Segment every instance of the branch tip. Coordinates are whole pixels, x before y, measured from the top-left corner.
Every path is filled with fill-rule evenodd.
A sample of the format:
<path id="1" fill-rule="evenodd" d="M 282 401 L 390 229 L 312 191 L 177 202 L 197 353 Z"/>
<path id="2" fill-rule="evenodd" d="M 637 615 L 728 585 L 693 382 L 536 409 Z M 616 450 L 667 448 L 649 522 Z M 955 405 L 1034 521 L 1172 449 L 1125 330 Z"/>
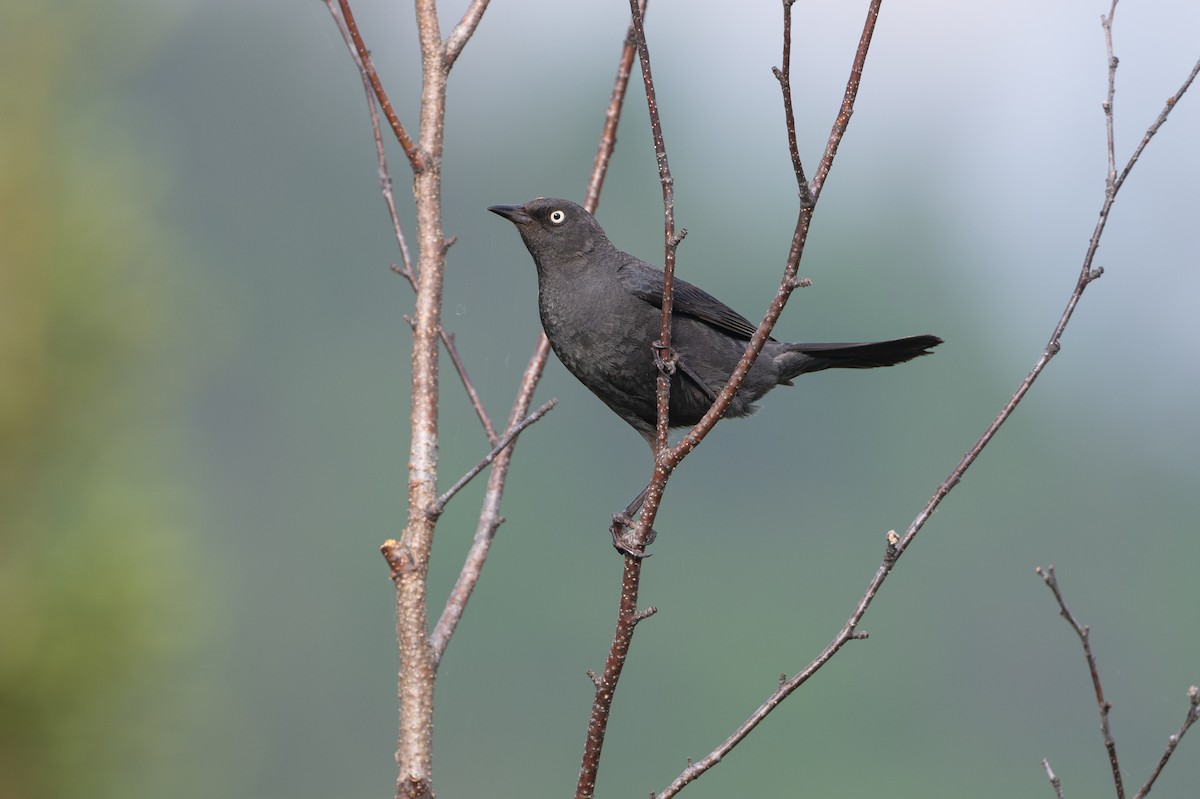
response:
<path id="1" fill-rule="evenodd" d="M 632 619 L 635 624 L 640 622 L 656 614 L 659 610 L 654 606 L 650 606 L 638 612 L 633 615 Z"/>
<path id="2" fill-rule="evenodd" d="M 1061 788 L 1061 780 L 1053 771 L 1047 759 L 1043 757 L 1042 764 L 1044 769 L 1048 777 L 1055 792 L 1057 799 L 1063 799 L 1063 796 Z"/>

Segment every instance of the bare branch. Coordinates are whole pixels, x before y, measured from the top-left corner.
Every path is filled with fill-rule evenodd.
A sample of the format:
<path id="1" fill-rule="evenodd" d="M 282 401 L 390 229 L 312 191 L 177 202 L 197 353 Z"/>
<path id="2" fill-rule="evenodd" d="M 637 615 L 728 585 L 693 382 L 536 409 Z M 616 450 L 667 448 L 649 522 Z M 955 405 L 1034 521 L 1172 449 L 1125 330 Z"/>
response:
<path id="1" fill-rule="evenodd" d="M 790 80 L 792 35 L 791 30 L 792 19 L 791 8 L 796 0 L 784 0 L 783 45 L 782 66 L 772 70 L 781 87 L 783 98 L 785 118 L 785 125 L 789 150 L 797 183 L 802 206 L 811 206 L 814 201 L 799 154 L 793 105 L 793 100 Z"/>
<path id="2" fill-rule="evenodd" d="M 595 784 L 608 721 L 617 683 L 624 665 L 636 626 L 645 617 L 640 617 L 637 606 L 642 559 L 628 556 L 623 559 L 624 566 L 617 624 L 603 671 L 598 677 L 593 674 L 595 693 L 586 734 L 584 752 L 576 789 L 576 799 L 591 799 L 595 793 Z"/>
<path id="3" fill-rule="evenodd" d="M 1059 587 L 1053 565 L 1045 569 L 1038 567 L 1036 571 L 1051 590 L 1060 609 L 1060 614 L 1070 625 L 1080 640 L 1088 667 L 1101 717 L 1101 729 L 1118 799 L 1123 799 L 1125 794 L 1123 781 L 1109 722 L 1109 715 L 1112 705 L 1106 699 L 1102 688 L 1095 658 L 1090 645 L 1090 629 L 1075 618 L 1068 608 Z M 1135 795 L 1134 799 L 1142 799 L 1147 795 L 1169 761 L 1178 744 L 1200 715 L 1200 690 L 1195 685 L 1188 688 L 1189 705 L 1185 719 L 1179 730 L 1168 737 L 1168 743 L 1155 768 L 1145 783 Z M 1043 762 L 1057 790 L 1058 782 L 1044 760 Z"/>
<path id="4" fill-rule="evenodd" d="M 556 405 L 557 400 L 551 399 L 545 403 L 531 414 L 509 428 L 506 432 L 496 443 L 492 450 L 445 492 L 438 499 L 430 511 L 435 515 L 439 515 L 443 512 L 448 501 L 476 476 L 492 463 L 499 454 L 511 444 L 524 429 L 537 421 Z"/>
<path id="5" fill-rule="evenodd" d="M 445 49 L 444 62 L 447 70 L 452 67 L 467 42 L 474 33 L 488 5 L 489 0 L 472 0 L 459 22 L 451 32 L 445 43 Z"/>
<path id="6" fill-rule="evenodd" d="M 409 160 L 414 174 L 418 174 L 424 170 L 426 166 L 424 158 L 400 121 L 383 87 L 372 61 L 370 54 L 362 38 L 348 0 L 337 0 L 346 30 L 350 36 L 358 56 L 358 62 L 363 70 L 397 139 Z M 333 11 L 332 0 L 326 0 L 326 4 Z"/>
<path id="7" fill-rule="evenodd" d="M 1060 614 L 1071 626 L 1080 640 L 1089 670 L 1101 719 L 1101 730 L 1118 799 L 1124 799 L 1125 794 L 1119 761 L 1109 722 L 1109 715 L 1112 705 L 1106 700 L 1100 680 L 1097 664 L 1090 645 L 1090 631 L 1088 626 L 1080 623 L 1069 610 L 1059 588 L 1053 566 L 1043 569 L 1039 566 L 1036 571 L 1051 590 L 1060 608 Z"/>
<path id="8" fill-rule="evenodd" d="M 1196 685 L 1188 688 L 1189 706 L 1186 718 L 1178 732 L 1169 737 L 1167 746 L 1156 767 L 1146 782 L 1133 799 L 1143 799 L 1149 792 L 1169 760 L 1175 749 L 1189 729 L 1200 717 L 1200 689 Z"/>
<path id="9" fill-rule="evenodd" d="M 1115 82 L 1118 63 L 1118 59 L 1114 56 L 1112 34 L 1112 23 L 1118 0 L 1112 0 L 1108 15 L 1100 17 L 1104 34 L 1108 66 L 1107 93 L 1102 106 L 1105 118 L 1108 165 L 1107 188 L 1110 193 L 1115 192 L 1117 176 L 1115 158 L 1114 119 Z"/>
<path id="10" fill-rule="evenodd" d="M 655 343 L 656 360 L 661 364 L 658 385 L 658 429 L 655 455 L 656 461 L 666 451 L 669 404 L 670 375 L 675 363 L 670 347 L 674 257 L 678 241 L 674 235 L 673 189 L 657 107 L 644 28 L 645 1 L 630 0 L 632 20 L 620 63 L 596 165 L 597 170 L 607 162 L 607 156 L 602 157 L 606 141 L 615 141 L 615 113 L 619 113 L 632 62 L 631 48 L 636 47 L 640 60 L 664 196 L 664 219 L 666 248 L 660 341 Z M 652 534 L 652 524 L 661 492 L 661 482 L 657 494 L 649 497 L 624 561 L 621 592 L 614 635 L 602 674 L 592 677 L 595 688 L 576 788 L 576 799 L 589 799 L 593 796 L 612 703 L 636 625 L 654 612 L 653 608 L 640 614 L 637 608 L 642 560 L 636 553 L 644 549 Z M 602 178 L 589 184 L 589 200 L 594 186 L 598 193 Z"/>
<path id="11" fill-rule="evenodd" d="M 1171 111 L 1179 100 L 1187 91 L 1200 73 L 1200 60 L 1198 60 L 1178 90 L 1166 100 L 1163 110 L 1149 127 L 1120 174 L 1114 184 L 1114 192 L 1121 186 L 1153 136 L 1154 136 L 1166 121 Z"/>
<path id="12" fill-rule="evenodd" d="M 325 0 L 326 5 L 343 37 L 352 58 L 359 70 L 367 100 L 377 158 L 382 194 L 388 209 L 393 228 L 402 256 L 403 269 L 393 268 L 406 277 L 415 290 L 415 275 L 405 236 L 399 221 L 392 189 L 393 184 L 387 162 L 378 115 L 374 90 L 368 69 L 359 54 L 347 20 L 339 13 L 334 0 Z"/>
<path id="13" fill-rule="evenodd" d="M 444 327 L 439 325 L 438 332 L 454 367 L 467 394 L 470 402 L 485 431 L 490 444 L 497 445 L 499 438 L 493 424 L 466 370 L 465 366 L 457 349 L 454 336 L 446 331 Z"/>
<path id="14" fill-rule="evenodd" d="M 340 19 L 330 0 L 325 3 L 350 43 L 365 83 L 369 85 L 409 160 L 414 177 L 419 266 L 414 270 L 396 211 L 374 105 L 370 104 L 383 191 L 405 264 L 399 271 L 416 290 L 413 326 L 410 448 L 408 490 L 408 519 L 401 541 L 390 540 L 381 547 L 396 587 L 396 632 L 400 667 L 398 677 L 400 713 L 396 755 L 398 766 L 397 799 L 433 799 L 432 742 L 433 692 L 437 659 L 428 635 L 427 571 L 435 524 L 445 500 L 436 496 L 438 436 L 438 341 L 445 342 L 491 441 L 496 436 L 449 337 L 440 322 L 447 242 L 441 224 L 441 167 L 448 72 L 486 7 L 486 2 L 473 3 L 456 32 L 452 55 L 441 40 L 435 0 L 416 0 L 416 16 L 422 63 L 420 146 L 415 145 L 396 115 L 377 74 L 347 0 L 338 0 Z"/>
<path id="15" fill-rule="evenodd" d="M 1064 799 L 1061 786 L 1061 780 L 1053 771 L 1047 759 L 1043 758 L 1042 763 L 1043 767 L 1046 772 L 1048 777 L 1055 792 L 1057 799 Z"/>
<path id="16" fill-rule="evenodd" d="M 444 345 L 472 406 L 484 429 L 490 444 L 494 445 L 498 439 L 498 435 L 488 414 L 468 374 L 457 348 L 454 336 L 450 333 L 439 323 L 437 330 L 440 339 Z M 416 285 L 411 279 L 411 273 L 406 273 L 400 268 L 393 265 L 392 270 L 409 280 L 415 291 Z M 411 316 L 405 315 L 405 319 L 415 331 L 415 321 Z"/>
<path id="17" fill-rule="evenodd" d="M 500 507 L 506 483 L 508 469 L 516 444 L 499 451 L 492 464 L 473 541 L 455 584 L 448 597 L 442 613 L 430 639 L 435 661 L 439 662 L 465 610 L 466 605 L 480 577 L 497 530 L 504 520 L 500 513 Z M 544 334 L 539 334 L 531 359 L 523 374 L 522 381 L 510 415 L 508 426 L 512 427 L 515 421 L 524 417 L 530 405 L 549 353 L 549 343 Z"/>
<path id="18" fill-rule="evenodd" d="M 663 196 L 664 216 L 664 271 L 660 334 L 659 340 L 652 345 L 658 370 L 658 400 L 655 451 L 656 460 L 660 460 L 668 444 L 670 383 L 675 370 L 675 356 L 671 347 L 671 322 L 673 310 L 674 269 L 677 247 L 686 231 L 676 236 L 674 224 L 674 182 L 670 170 L 652 74 L 650 57 L 644 29 L 644 14 L 638 0 L 630 0 L 631 14 L 647 103 L 652 136 Z M 648 497 L 652 507 L 656 498 Z"/>

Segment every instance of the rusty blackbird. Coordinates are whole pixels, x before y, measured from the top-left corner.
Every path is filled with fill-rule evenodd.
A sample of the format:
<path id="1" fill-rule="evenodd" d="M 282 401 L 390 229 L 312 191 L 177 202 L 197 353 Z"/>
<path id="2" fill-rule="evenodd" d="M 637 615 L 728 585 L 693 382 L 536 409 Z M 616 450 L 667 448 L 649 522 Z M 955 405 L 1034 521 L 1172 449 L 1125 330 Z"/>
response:
<path id="1" fill-rule="evenodd" d="M 513 222 L 534 260 L 538 275 L 540 317 L 543 328 L 556 355 L 572 374 L 654 447 L 656 421 L 656 379 L 659 373 L 651 346 L 660 336 L 663 271 L 613 246 L 594 217 L 579 205 L 563 199 L 539 198 L 521 205 L 494 205 L 487 209 Z M 674 283 L 671 345 L 678 357 L 670 394 L 670 427 L 695 425 L 708 410 L 742 356 L 757 326 L 700 288 L 677 278 Z M 743 417 L 755 412 L 755 402 L 777 385 L 788 385 L 800 374 L 832 368 L 876 368 L 901 363 L 926 354 L 943 340 L 931 334 L 878 342 L 802 344 L 768 341 L 724 416 Z"/>

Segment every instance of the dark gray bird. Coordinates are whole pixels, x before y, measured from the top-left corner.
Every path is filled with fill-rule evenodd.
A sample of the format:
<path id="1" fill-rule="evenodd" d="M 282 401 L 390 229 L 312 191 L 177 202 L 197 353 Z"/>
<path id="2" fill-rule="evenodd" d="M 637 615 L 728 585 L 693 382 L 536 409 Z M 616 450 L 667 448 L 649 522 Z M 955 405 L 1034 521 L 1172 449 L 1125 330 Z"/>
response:
<path id="1" fill-rule="evenodd" d="M 495 205 L 487 209 L 513 222 L 534 260 L 538 273 L 540 322 L 556 354 L 572 374 L 647 440 L 653 448 L 656 423 L 656 380 L 658 373 L 651 345 L 660 335 L 663 271 L 614 247 L 592 215 L 575 203 L 563 199 L 540 198 L 521 205 Z M 674 282 L 671 344 L 677 355 L 677 367 L 671 383 L 669 424 L 673 427 L 696 424 L 708 410 L 737 364 L 757 326 L 706 292 L 678 278 Z M 873 368 L 901 363 L 926 354 L 943 340 L 930 334 L 887 341 L 863 343 L 792 344 L 769 339 L 724 416 L 741 417 L 755 412 L 755 402 L 777 385 L 789 385 L 797 375 L 832 368 Z"/>

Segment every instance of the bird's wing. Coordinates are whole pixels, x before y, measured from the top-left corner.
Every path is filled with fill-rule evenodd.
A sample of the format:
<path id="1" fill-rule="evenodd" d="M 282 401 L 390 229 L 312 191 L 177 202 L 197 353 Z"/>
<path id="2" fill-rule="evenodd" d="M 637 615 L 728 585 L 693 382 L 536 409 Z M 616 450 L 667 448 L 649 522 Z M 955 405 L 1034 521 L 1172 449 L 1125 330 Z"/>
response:
<path id="1" fill-rule="evenodd" d="M 673 314 L 687 316 L 708 324 L 730 335 L 748 340 L 754 333 L 757 326 L 710 294 L 686 281 L 676 278 L 673 287 Z M 662 308 L 663 271 L 635 259 L 619 267 L 618 274 L 624 287 L 633 295 L 658 308 Z"/>

